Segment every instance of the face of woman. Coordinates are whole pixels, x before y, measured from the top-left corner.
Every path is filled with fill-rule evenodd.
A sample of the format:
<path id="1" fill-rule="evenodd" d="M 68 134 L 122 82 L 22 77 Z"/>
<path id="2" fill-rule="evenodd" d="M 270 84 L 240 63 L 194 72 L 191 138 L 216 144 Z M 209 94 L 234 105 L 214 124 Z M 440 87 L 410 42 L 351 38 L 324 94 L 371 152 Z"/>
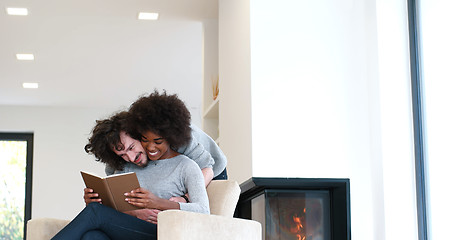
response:
<path id="1" fill-rule="evenodd" d="M 119 156 L 123 158 L 126 162 L 130 162 L 142 167 L 146 166 L 148 160 L 144 150 L 141 144 L 138 140 L 134 139 L 127 134 L 126 132 L 122 131 L 120 134 L 120 139 L 123 146 L 122 150 L 118 150 L 114 148 L 113 151 Z"/>
<path id="2" fill-rule="evenodd" d="M 146 131 L 142 136 L 141 143 L 149 160 L 153 161 L 165 159 L 174 157 L 176 154 L 170 147 L 169 143 L 162 137 L 150 131 Z"/>

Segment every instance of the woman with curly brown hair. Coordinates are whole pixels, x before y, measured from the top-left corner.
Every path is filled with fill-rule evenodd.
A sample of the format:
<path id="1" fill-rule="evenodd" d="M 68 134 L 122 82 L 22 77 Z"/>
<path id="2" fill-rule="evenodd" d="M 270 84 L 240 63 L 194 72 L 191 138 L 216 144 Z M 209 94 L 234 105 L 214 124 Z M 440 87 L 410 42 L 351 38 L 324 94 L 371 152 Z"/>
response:
<path id="1" fill-rule="evenodd" d="M 86 198 L 87 206 L 76 218 L 52 239 L 156 239 L 156 227 L 157 215 L 160 210 L 175 209 L 204 213 L 209 213 L 208 199 L 203 176 L 199 166 L 192 160 L 176 151 L 176 149 L 187 144 L 191 139 L 190 115 L 183 102 L 174 95 L 160 94 L 156 91 L 149 96 L 141 98 L 132 105 L 129 113 L 122 113 L 123 120 L 129 131 L 119 130 L 120 139 L 107 141 L 111 149 L 124 163 L 117 167 L 116 173 L 136 171 L 141 187 L 125 194 L 126 201 L 140 208 L 140 210 L 122 213 Z M 168 200 L 173 196 L 181 196 L 188 192 L 188 200 L 182 203 Z M 95 128 L 93 131 L 116 132 L 114 123 L 110 128 Z M 143 152 L 134 150 L 137 146 L 139 137 Z M 99 157 L 103 157 L 102 153 L 97 153 Z M 105 162 L 114 166 L 115 164 Z"/>

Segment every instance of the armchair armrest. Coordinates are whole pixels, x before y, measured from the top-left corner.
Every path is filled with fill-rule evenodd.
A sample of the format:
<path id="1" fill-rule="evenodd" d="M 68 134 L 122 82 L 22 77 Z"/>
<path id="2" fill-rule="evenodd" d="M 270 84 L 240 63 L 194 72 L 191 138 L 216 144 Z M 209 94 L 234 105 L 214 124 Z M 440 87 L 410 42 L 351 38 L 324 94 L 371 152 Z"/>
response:
<path id="1" fill-rule="evenodd" d="M 27 240 L 48 240 L 52 238 L 54 236 L 70 222 L 70 220 L 66 220 L 50 218 L 38 218 L 36 219 L 32 219 L 27 222 Z"/>
<path id="2" fill-rule="evenodd" d="M 261 236 L 262 232 L 260 223 L 255 221 L 214 215 L 210 215 L 190 212 L 177 210 L 169 210 L 158 213 L 158 240 L 211 240 L 215 239 L 222 240 L 262 240 Z"/>

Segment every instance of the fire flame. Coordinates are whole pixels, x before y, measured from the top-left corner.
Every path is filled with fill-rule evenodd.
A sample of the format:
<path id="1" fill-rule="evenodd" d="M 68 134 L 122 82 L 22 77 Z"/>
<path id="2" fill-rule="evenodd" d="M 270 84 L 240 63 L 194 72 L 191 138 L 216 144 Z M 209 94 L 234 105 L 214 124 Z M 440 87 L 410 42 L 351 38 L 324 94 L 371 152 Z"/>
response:
<path id="1" fill-rule="evenodd" d="M 295 227 L 293 227 L 289 230 L 293 233 L 296 234 L 297 239 L 300 240 L 305 240 L 306 238 L 305 233 L 304 235 L 303 225 L 303 221 L 304 217 L 299 217 L 296 215 L 295 215 L 292 217 L 295 224 Z M 303 210 L 304 214 L 306 212 L 306 208 L 304 208 Z"/>

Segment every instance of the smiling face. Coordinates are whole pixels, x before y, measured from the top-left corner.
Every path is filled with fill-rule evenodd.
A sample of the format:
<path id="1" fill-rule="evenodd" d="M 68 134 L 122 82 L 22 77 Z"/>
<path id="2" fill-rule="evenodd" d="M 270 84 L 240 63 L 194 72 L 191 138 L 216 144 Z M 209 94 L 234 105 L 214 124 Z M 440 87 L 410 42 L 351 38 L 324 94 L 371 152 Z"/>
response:
<path id="1" fill-rule="evenodd" d="M 122 150 L 117 150 L 115 147 L 113 150 L 115 153 L 127 162 L 130 162 L 142 167 L 146 167 L 148 159 L 146 155 L 144 149 L 139 141 L 129 136 L 126 132 L 122 131 L 121 133 L 120 131 L 120 139 L 123 146 Z"/>
<path id="2" fill-rule="evenodd" d="M 153 161 L 165 159 L 174 157 L 178 154 L 177 153 L 171 149 L 169 144 L 165 139 L 158 135 L 150 131 L 148 131 L 143 134 L 141 141 L 142 146 L 144 149 L 149 159 Z"/>

